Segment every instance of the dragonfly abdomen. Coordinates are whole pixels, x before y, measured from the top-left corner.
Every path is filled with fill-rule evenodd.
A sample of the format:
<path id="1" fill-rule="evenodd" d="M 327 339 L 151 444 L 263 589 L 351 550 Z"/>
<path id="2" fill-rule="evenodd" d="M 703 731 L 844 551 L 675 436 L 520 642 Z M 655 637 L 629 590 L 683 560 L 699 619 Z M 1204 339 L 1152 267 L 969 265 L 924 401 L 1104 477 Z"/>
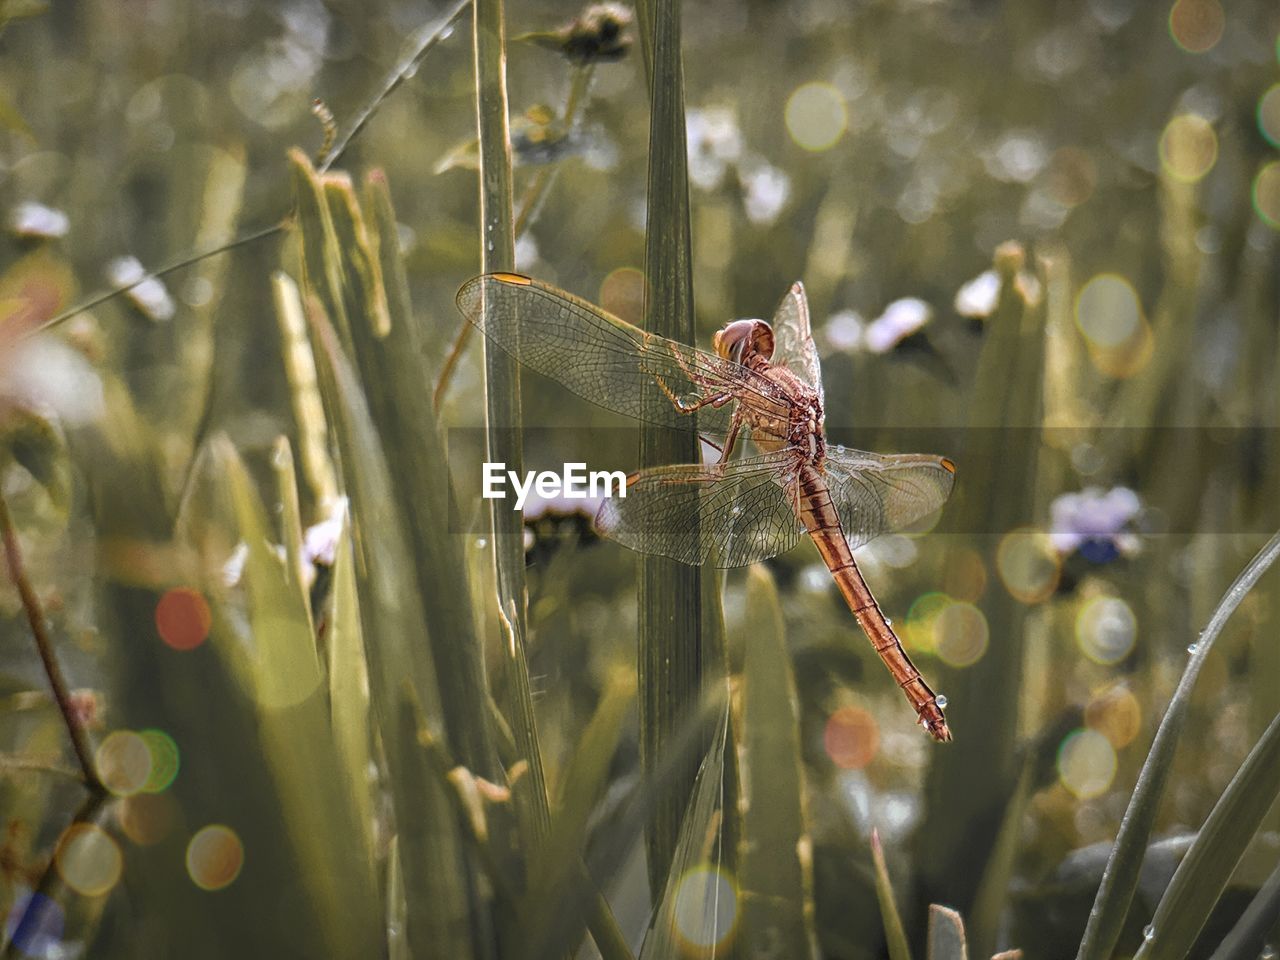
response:
<path id="1" fill-rule="evenodd" d="M 951 740 L 951 735 L 936 696 L 915 667 L 879 606 L 858 567 L 844 532 L 827 483 L 814 466 L 806 464 L 798 475 L 798 509 L 801 520 L 834 578 L 841 593 L 865 634 L 915 710 L 920 722 L 934 738 L 940 741 Z"/>

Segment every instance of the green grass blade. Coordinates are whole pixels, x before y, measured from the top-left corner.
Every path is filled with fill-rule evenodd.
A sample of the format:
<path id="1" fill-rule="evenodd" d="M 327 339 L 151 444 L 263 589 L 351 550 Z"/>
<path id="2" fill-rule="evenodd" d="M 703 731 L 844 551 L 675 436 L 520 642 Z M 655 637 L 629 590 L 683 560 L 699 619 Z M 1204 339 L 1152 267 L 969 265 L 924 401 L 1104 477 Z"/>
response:
<path id="1" fill-rule="evenodd" d="M 551 821 L 545 844 L 540 844 L 530 864 L 528 890 L 521 903 L 519 914 L 526 957 L 541 958 L 575 954 L 592 901 L 584 896 L 581 869 L 588 819 L 604 792 L 612 760 L 635 695 L 634 678 L 620 670 L 608 678 L 594 714 L 580 740 L 563 778 L 564 788 Z"/>
<path id="2" fill-rule="evenodd" d="M 1151 925 L 1152 936 L 1144 942 L 1137 956 L 1142 960 L 1178 960 L 1189 955 L 1196 940 L 1250 841 L 1280 793 L 1280 715 L 1276 716 L 1251 751 L 1215 805 L 1177 869 L 1156 910 Z"/>
<path id="3" fill-rule="evenodd" d="M 883 850 L 877 831 L 873 829 L 871 840 L 871 848 L 875 872 L 875 885 L 886 937 L 888 951 L 890 960 L 912 960 L 904 928 L 895 902 L 893 889 L 888 873 Z"/>
<path id="4" fill-rule="evenodd" d="M 1231 931 L 1211 956 L 1210 960 L 1256 960 L 1270 938 L 1274 936 L 1280 926 L 1280 867 L 1278 865 L 1259 890 Z"/>
<path id="5" fill-rule="evenodd" d="M 1223 596 L 1198 641 L 1196 652 L 1190 657 L 1159 726 L 1125 813 L 1092 908 L 1078 954 L 1078 960 L 1106 960 L 1114 951 L 1136 888 L 1145 851 L 1154 827 L 1159 806 L 1172 767 L 1177 745 L 1187 718 L 1192 690 L 1209 652 L 1226 622 L 1263 573 L 1270 567 L 1280 553 L 1280 534 L 1276 534 L 1254 557 Z"/>
<path id="6" fill-rule="evenodd" d="M 645 329 L 690 344 L 694 338 L 689 196 L 679 0 L 647 0 L 638 6 L 646 51 L 651 50 L 650 93 L 651 106 L 645 256 L 645 273 L 648 283 L 645 310 Z M 701 570 L 658 557 L 640 558 L 638 588 L 641 752 L 645 775 L 654 776 L 672 735 L 692 713 L 700 693 L 703 656 L 701 629 Z M 678 776 L 663 784 L 647 834 L 650 889 L 655 899 L 661 894 L 679 837 L 681 824 L 697 774 L 700 749 Z M 672 412 L 671 428 L 647 424 L 641 431 L 640 466 L 696 461 L 700 450 L 691 423 Z"/>
<path id="7" fill-rule="evenodd" d="M 758 564 L 750 569 L 747 580 L 746 623 L 750 625 L 744 640 L 744 665 L 735 718 L 741 785 L 739 803 L 742 828 L 739 867 L 742 936 L 747 944 L 775 943 L 782 955 L 798 960 L 815 955 L 812 891 L 812 840 L 808 834 L 796 697 L 776 586 L 766 568 Z"/>
<path id="8" fill-rule="evenodd" d="M 968 954 L 964 924 L 959 913 L 949 908 L 934 904 L 929 909 L 928 943 L 927 952 L 927 960 L 967 960 Z"/>
<path id="9" fill-rule="evenodd" d="M 413 955 L 487 956 L 471 934 L 482 922 L 455 812 L 417 742 L 417 711 L 421 712 L 435 737 L 443 735 L 443 716 L 434 665 L 426 643 L 423 615 L 386 464 L 363 394 L 318 301 L 312 301 L 309 319 L 317 349 L 321 386 L 329 408 L 343 463 L 360 465 L 346 477 L 355 528 L 357 587 L 362 629 L 369 666 L 371 699 L 387 757 L 389 787 L 395 809 L 406 893 L 406 936 Z"/>
<path id="10" fill-rule="evenodd" d="M 515 270 L 515 241 L 506 72 L 504 0 L 476 0 L 473 23 L 474 61 L 480 173 L 480 249 L 483 272 Z M 518 788 L 517 799 L 524 822 L 534 841 L 546 831 L 548 819 L 545 778 L 540 753 L 527 669 L 527 617 L 522 515 L 503 500 L 490 501 L 498 608 L 510 627 L 510 642 L 503 645 L 501 703 L 521 754 L 530 764 L 529 781 Z M 514 358 L 484 343 L 487 461 L 505 463 L 508 470 L 521 471 L 523 462 L 520 370 Z"/>
<path id="11" fill-rule="evenodd" d="M 380 900 L 373 871 L 372 851 L 363 842 L 367 836 L 352 800 L 352 786 L 331 734 L 328 705 L 305 600 L 290 583 L 291 577 L 272 546 L 267 516 L 246 469 L 226 437 L 218 437 L 212 442 L 213 466 L 229 485 L 230 499 L 247 552 L 242 576 L 249 596 L 253 647 L 244 661 L 253 696 L 259 708 L 261 733 L 293 844 L 324 931 L 324 939 L 337 953 L 357 955 L 380 949 L 383 941 Z"/>

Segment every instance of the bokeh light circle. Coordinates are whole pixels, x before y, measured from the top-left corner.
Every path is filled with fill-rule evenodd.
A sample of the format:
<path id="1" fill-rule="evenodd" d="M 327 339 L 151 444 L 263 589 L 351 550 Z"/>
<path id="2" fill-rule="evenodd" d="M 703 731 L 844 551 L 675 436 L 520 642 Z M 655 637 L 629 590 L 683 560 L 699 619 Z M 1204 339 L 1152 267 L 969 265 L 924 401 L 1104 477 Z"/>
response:
<path id="1" fill-rule="evenodd" d="M 1185 51 L 1198 54 L 1211 50 L 1221 39 L 1225 25 L 1225 14 L 1219 0 L 1177 0 L 1171 9 L 1169 19 L 1169 32 L 1175 43 Z"/>
<path id="2" fill-rule="evenodd" d="M 843 96 L 837 88 L 827 83 L 815 82 L 801 85 L 789 96 L 785 109 L 785 122 L 792 139 L 804 149 L 816 152 L 829 149 L 839 141 L 847 129 L 848 115 Z"/>
<path id="3" fill-rule="evenodd" d="M 188 874 L 195 885 L 206 891 L 215 891 L 225 888 L 237 878 L 243 865 L 244 853 L 240 839 L 232 829 L 220 824 L 212 824 L 201 829 L 192 838 L 188 845 L 186 853 L 186 865 Z"/>
<path id="4" fill-rule="evenodd" d="M 116 813 L 121 830 L 131 842 L 140 846 L 150 846 L 160 842 L 169 834 L 176 820 L 176 807 L 174 801 L 167 794 L 151 794 L 143 792 L 126 798 L 119 802 Z"/>
<path id="5" fill-rule="evenodd" d="M 115 795 L 125 797 L 143 790 L 152 774 L 152 754 L 147 742 L 136 732 L 125 730 L 117 730 L 108 735 L 99 745 L 95 753 L 96 766 L 103 785 Z"/>
<path id="6" fill-rule="evenodd" d="M 824 729 L 824 747 L 831 760 L 836 766 L 846 770 L 862 769 L 870 763 L 878 751 L 880 738 L 878 724 L 874 716 L 868 710 L 854 706 L 844 706 L 836 710 L 829 716 Z"/>
<path id="7" fill-rule="evenodd" d="M 138 736 L 144 741 L 149 751 L 151 759 L 150 774 L 141 789 L 147 793 L 158 793 L 168 788 L 176 778 L 180 765 L 180 754 L 177 744 L 170 735 L 160 729 L 148 729 L 139 732 Z"/>
<path id="8" fill-rule="evenodd" d="M 1100 732 L 1089 729 L 1076 729 L 1065 738 L 1059 748 L 1056 765 L 1060 781 L 1067 790 L 1078 799 L 1084 800 L 1096 798 L 1106 792 L 1114 779 L 1117 763 L 1115 751 L 1108 739 Z"/>
<path id="9" fill-rule="evenodd" d="M 1013 597 L 1026 604 L 1039 603 L 1051 596 L 1057 588 L 1061 572 L 1061 558 L 1053 548 L 1049 537 L 1042 531 L 1032 528 L 1018 528 L 1004 535 L 997 548 L 996 562 L 999 575 L 1006 589 Z"/>
<path id="10" fill-rule="evenodd" d="M 1137 622 L 1133 611 L 1122 598 L 1105 596 L 1089 600 L 1078 611 L 1075 622 L 1075 633 L 1078 646 L 1087 657 L 1097 663 L 1107 665 L 1114 664 L 1124 659 L 1132 650 L 1137 636 Z"/>
<path id="11" fill-rule="evenodd" d="M 989 639 L 989 627 L 985 614 L 971 602 L 955 601 L 939 612 L 933 623 L 935 650 L 938 657 L 952 667 L 968 667 L 980 660 L 987 650 Z"/>
<path id="12" fill-rule="evenodd" d="M 1257 122 L 1260 133 L 1274 146 L 1280 147 L 1280 83 L 1275 83 L 1259 99 L 1257 109 Z"/>
<path id="13" fill-rule="evenodd" d="M 1075 303 L 1075 319 L 1079 328 L 1091 345 L 1102 348 L 1117 348 L 1131 340 L 1140 329 L 1142 322 L 1142 309 L 1136 292 L 1128 280 L 1118 274 L 1102 273 L 1091 278 L 1081 289 Z"/>
<path id="14" fill-rule="evenodd" d="M 916 651 L 933 653 L 936 648 L 934 627 L 937 616 L 954 601 L 949 595 L 939 592 L 929 592 L 917 597 L 910 606 L 901 633 L 901 638 L 907 648 Z"/>
<path id="15" fill-rule="evenodd" d="M 646 281 L 642 271 L 633 267 L 620 267 L 610 272 L 601 283 L 598 303 L 608 312 L 637 326 L 643 322 L 643 312 L 646 289 Z"/>
<path id="16" fill-rule="evenodd" d="M 1252 192 L 1254 208 L 1257 213 L 1266 224 L 1274 229 L 1280 229 L 1280 161 L 1274 161 L 1265 165 L 1259 172 L 1254 181 Z"/>
<path id="17" fill-rule="evenodd" d="M 1195 183 L 1204 177 L 1215 164 L 1218 153 L 1218 140 L 1212 125 L 1208 120 L 1198 114 L 1188 113 L 1173 117 L 1165 127 L 1159 141 L 1159 152 L 1162 169 L 1173 179 L 1186 183 Z"/>
<path id="18" fill-rule="evenodd" d="M 689 870 L 680 880 L 675 894 L 674 921 L 678 935 L 689 947 L 705 949 L 725 942 L 733 932 L 738 910 L 736 886 L 724 871 L 708 864 L 703 864 Z"/>
<path id="19" fill-rule="evenodd" d="M 174 588 L 165 592 L 158 602 L 155 613 L 155 623 L 160 637 L 167 645 L 176 650 L 185 651 L 194 649 L 204 642 L 210 630 L 212 619 L 208 604 L 199 592 L 188 588 Z"/>
<path id="20" fill-rule="evenodd" d="M 1126 686 L 1116 685 L 1100 692 L 1092 698 L 1085 708 L 1084 716 L 1086 727 L 1101 733 L 1117 751 L 1133 742 L 1141 731 L 1142 723 L 1141 706 L 1135 696 Z"/>
<path id="21" fill-rule="evenodd" d="M 988 574 L 986 566 L 980 554 L 975 550 L 968 548 L 959 548 L 949 556 L 944 578 L 946 594 L 957 599 L 974 602 L 981 598 L 987 586 Z"/>
<path id="22" fill-rule="evenodd" d="M 55 865 L 64 882 L 78 893 L 90 897 L 100 896 L 110 891 L 119 880 L 123 865 L 122 854 L 116 841 L 99 826 L 88 823 L 76 823 L 67 829 L 59 840 L 55 856 Z"/>

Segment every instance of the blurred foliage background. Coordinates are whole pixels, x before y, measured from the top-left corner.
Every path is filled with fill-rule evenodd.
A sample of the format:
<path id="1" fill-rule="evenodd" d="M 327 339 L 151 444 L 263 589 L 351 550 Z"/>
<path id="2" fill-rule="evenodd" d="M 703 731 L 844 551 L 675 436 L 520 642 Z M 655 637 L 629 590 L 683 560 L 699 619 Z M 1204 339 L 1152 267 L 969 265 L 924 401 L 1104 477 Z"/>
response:
<path id="1" fill-rule="evenodd" d="M 639 835 L 645 795 L 631 690 L 636 664 L 635 557 L 593 536 L 573 505 L 538 499 L 526 507 L 527 664 L 508 664 L 478 479 L 440 431 L 483 426 L 485 402 L 478 336 L 447 365 L 461 326 L 452 295 L 480 266 L 475 86 L 469 13 L 444 32 L 336 163 L 352 180 L 316 175 L 300 155 L 329 148 L 313 97 L 346 129 L 452 8 L 410 3 L 0 1 L 0 491 L 70 697 L 55 703 L 13 575 L 0 580 L 0 901 L 10 956 L 573 956 L 590 912 L 595 954 L 639 949 L 656 900 L 676 937 L 647 941 L 647 956 L 772 956 L 755 907 L 770 888 L 767 866 L 723 851 L 738 839 L 804 847 L 784 913 L 821 957 L 950 956 L 934 902 L 966 918 L 971 953 L 1018 947 L 1029 957 L 1073 957 L 1151 739 L 1190 656 L 1200 669 L 1115 956 L 1275 956 L 1280 823 L 1273 784 L 1248 781 L 1250 829 L 1181 953 L 1144 934 L 1182 857 L 1254 745 L 1272 750 L 1280 705 L 1279 582 L 1269 574 L 1247 595 L 1211 650 L 1194 645 L 1231 581 L 1280 522 L 1280 10 L 1262 0 L 1072 0 L 1051 4 L 909 0 L 695 3 L 684 10 L 684 75 L 698 343 L 733 316 L 768 316 L 791 281 L 805 281 L 824 367 L 829 435 L 867 450 L 944 453 L 959 464 L 957 491 L 935 529 L 887 536 L 858 552 L 869 581 L 931 685 L 947 694 L 955 745 L 930 744 L 869 649 L 810 546 L 722 581 L 726 660 L 736 677 L 792 675 L 795 696 L 734 703 L 732 736 L 744 765 L 710 751 L 687 821 L 722 839 L 682 836 L 676 863 L 694 877 L 694 921 L 682 913 L 682 873 L 651 897 Z M 641 321 L 650 102 L 635 24 L 600 63 L 573 63 L 556 31 L 581 12 L 573 3 L 507 5 L 518 268 Z M 531 468 L 587 457 L 601 470 L 630 467 L 631 434 L 614 443 L 620 462 L 596 463 L 604 428 L 627 426 L 530 373 L 522 383 L 526 425 L 525 447 Z M 706 784 L 769 785 L 753 756 L 799 760 L 776 777 L 798 798 L 716 831 L 731 807 Z M 85 298 L 197 253 L 267 230 L 267 235 L 152 280 L 35 333 Z M 527 728 L 511 709 L 528 681 L 543 774 L 528 774 Z M 94 802 L 67 731 L 68 712 L 103 788 Z M 608 900 L 552 923 L 567 900 L 588 902 L 581 858 Z M 753 713 L 796 734 L 780 746 L 751 726 Z M 896 941 L 885 903 L 896 901 L 906 942 Z M 519 901 L 516 926 L 492 905 Z"/>

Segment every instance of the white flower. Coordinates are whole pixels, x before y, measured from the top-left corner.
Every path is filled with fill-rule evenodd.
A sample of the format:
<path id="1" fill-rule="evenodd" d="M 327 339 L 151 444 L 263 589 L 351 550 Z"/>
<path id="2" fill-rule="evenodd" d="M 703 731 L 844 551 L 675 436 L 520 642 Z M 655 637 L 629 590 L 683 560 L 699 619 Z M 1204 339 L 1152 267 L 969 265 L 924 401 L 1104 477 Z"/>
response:
<path id="1" fill-rule="evenodd" d="M 9 213 L 9 228 L 16 235 L 22 237 L 48 239 L 64 237 L 69 232 L 69 218 L 64 212 L 35 202 L 27 201 L 17 204 Z"/>
<path id="2" fill-rule="evenodd" d="M 868 351 L 879 354 L 886 353 L 903 340 L 922 329 L 931 320 L 932 308 L 920 298 L 908 297 L 891 302 L 881 315 L 871 322 L 864 331 L 864 345 Z"/>
<path id="3" fill-rule="evenodd" d="M 953 306 L 959 315 L 972 318 L 985 318 L 993 312 L 997 304 L 1000 290 L 1000 282 L 998 274 L 993 270 L 987 270 L 963 285 L 956 294 Z"/>
<path id="4" fill-rule="evenodd" d="M 106 276 L 109 283 L 117 287 L 132 285 L 125 294 L 145 316 L 154 321 L 167 321 L 172 319 L 176 312 L 174 302 L 163 282 L 158 277 L 148 277 L 144 266 L 134 256 L 124 256 L 111 260 L 106 269 Z"/>

